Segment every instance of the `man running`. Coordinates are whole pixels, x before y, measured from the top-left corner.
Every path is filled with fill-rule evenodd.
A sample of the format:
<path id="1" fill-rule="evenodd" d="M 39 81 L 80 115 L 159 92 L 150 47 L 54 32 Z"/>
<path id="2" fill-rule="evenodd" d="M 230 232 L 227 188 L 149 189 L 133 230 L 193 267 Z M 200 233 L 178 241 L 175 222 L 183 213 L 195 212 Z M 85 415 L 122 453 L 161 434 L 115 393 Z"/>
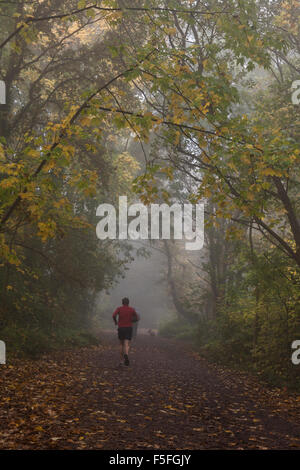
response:
<path id="1" fill-rule="evenodd" d="M 129 367 L 129 357 L 128 359 L 129 351 L 129 343 L 132 337 L 132 323 L 139 320 L 139 316 L 135 310 L 135 309 L 129 306 L 129 299 L 126 297 L 122 299 L 122 306 L 118 307 L 113 314 L 113 319 L 116 325 L 118 325 L 118 337 L 120 341 L 120 347 L 121 365 L 124 358 L 124 364 Z M 117 319 L 117 315 L 118 317 L 118 322 Z"/>

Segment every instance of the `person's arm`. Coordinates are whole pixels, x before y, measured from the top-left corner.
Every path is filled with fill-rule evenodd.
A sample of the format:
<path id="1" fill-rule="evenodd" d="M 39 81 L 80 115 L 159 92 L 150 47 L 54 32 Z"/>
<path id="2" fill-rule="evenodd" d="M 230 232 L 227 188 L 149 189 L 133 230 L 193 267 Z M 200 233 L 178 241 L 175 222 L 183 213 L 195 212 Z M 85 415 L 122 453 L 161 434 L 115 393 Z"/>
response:
<path id="1" fill-rule="evenodd" d="M 134 322 L 138 322 L 140 319 L 140 317 L 138 313 L 134 310 Z"/>
<path id="2" fill-rule="evenodd" d="M 118 318 L 116 318 L 119 313 L 119 308 L 117 308 L 113 314 L 113 320 L 116 326 L 118 324 L 117 319 Z"/>

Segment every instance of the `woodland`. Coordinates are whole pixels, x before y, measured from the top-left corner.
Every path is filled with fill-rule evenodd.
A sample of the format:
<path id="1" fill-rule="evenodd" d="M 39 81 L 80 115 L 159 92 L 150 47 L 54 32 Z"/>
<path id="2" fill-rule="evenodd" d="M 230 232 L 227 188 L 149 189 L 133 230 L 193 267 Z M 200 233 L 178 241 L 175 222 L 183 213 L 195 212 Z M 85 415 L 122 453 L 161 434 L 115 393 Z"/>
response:
<path id="1" fill-rule="evenodd" d="M 129 203 L 205 203 L 205 240 L 203 249 L 190 255 L 177 240 L 154 241 L 153 245 L 164 257 L 165 294 L 172 304 L 173 317 L 161 325 L 160 335 L 192 342 L 202 356 L 218 363 L 249 371 L 277 386 L 300 388 L 300 367 L 291 362 L 293 340 L 300 340 L 300 211 L 299 189 L 300 181 L 299 114 L 300 46 L 299 5 L 297 0 L 103 0 L 99 1 L 77 0 L 9 0 L 0 2 L 0 79 L 5 85 L 5 103 L 0 105 L 0 335 L 11 355 L 36 357 L 64 347 L 98 345 L 95 329 L 102 327 L 95 300 L 99 293 L 108 291 L 126 273 L 126 267 L 136 255 L 129 241 L 96 238 L 96 209 L 102 202 L 117 206 L 119 196 L 127 196 Z M 139 256 L 147 256 L 145 247 L 140 247 Z"/>

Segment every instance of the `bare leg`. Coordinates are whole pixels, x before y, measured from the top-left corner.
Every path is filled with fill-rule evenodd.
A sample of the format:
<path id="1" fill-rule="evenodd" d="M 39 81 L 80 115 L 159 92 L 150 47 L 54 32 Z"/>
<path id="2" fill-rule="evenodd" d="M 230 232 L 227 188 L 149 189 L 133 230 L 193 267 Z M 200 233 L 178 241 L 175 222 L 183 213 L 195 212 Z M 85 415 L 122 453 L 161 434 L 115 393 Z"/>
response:
<path id="1" fill-rule="evenodd" d="M 129 354 L 130 344 L 129 340 L 124 340 L 124 353 L 128 355 Z"/>
<path id="2" fill-rule="evenodd" d="M 120 340 L 120 358 L 122 362 L 124 358 L 124 356 L 123 358 L 124 352 L 124 340 Z"/>

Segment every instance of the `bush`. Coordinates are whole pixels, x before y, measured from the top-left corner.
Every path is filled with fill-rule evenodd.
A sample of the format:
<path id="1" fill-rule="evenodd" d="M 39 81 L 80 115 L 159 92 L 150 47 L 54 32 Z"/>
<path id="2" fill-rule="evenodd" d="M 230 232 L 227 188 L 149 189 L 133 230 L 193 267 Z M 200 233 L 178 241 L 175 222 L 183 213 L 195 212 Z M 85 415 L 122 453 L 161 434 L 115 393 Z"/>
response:
<path id="1" fill-rule="evenodd" d="M 26 356 L 30 357 L 35 358 L 42 354 L 48 353 L 51 349 L 51 343 L 46 333 L 40 330 L 27 328 L 16 328 L 7 328 L 1 331 L 1 339 L 6 343 L 7 353 L 7 357 L 16 356 Z"/>
<path id="2" fill-rule="evenodd" d="M 176 318 L 162 324 L 159 328 L 159 335 L 168 338 L 173 338 L 185 340 L 193 340 L 195 337 L 196 331 L 195 327 L 185 321 L 178 318 Z"/>
<path id="3" fill-rule="evenodd" d="M 98 345 L 99 341 L 92 333 L 86 330 L 74 330 L 66 328 L 57 330 L 54 334 L 44 330 L 31 328 L 15 328 L 9 327 L 1 331 L 0 337 L 6 344 L 8 358 L 14 356 L 36 358 L 51 351 L 75 347 L 82 347 L 92 345 Z"/>

